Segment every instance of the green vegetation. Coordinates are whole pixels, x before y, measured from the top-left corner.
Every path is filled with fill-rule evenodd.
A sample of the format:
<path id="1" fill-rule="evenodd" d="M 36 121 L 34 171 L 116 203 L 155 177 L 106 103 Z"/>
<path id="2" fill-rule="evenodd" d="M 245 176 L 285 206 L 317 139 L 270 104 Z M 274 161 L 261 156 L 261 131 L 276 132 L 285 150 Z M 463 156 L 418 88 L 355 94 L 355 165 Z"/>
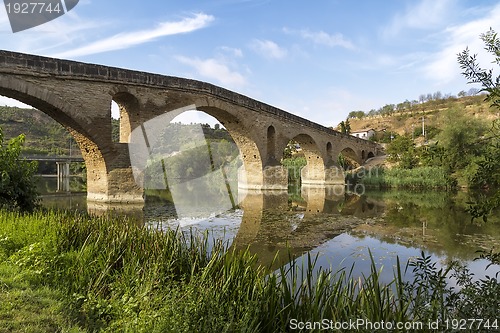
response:
<path id="1" fill-rule="evenodd" d="M 24 161 L 20 157 L 22 147 L 25 140 L 24 134 L 5 142 L 4 141 L 2 129 L 0 127 L 0 208 L 4 208 L 27 211 L 32 211 L 37 205 L 37 194 L 35 182 L 33 176 L 36 169 L 36 163 Z"/>
<path id="2" fill-rule="evenodd" d="M 351 132 L 351 126 L 348 118 L 344 121 L 343 121 L 339 124 L 340 128 L 340 132 L 346 134 L 350 134 Z"/>
<path id="3" fill-rule="evenodd" d="M 69 325 L 78 325 L 82 331 L 125 332 L 281 332 L 290 330 L 295 321 L 347 321 L 354 318 L 363 318 L 372 322 L 381 321 L 428 322 L 437 320 L 471 318 L 496 319 L 500 306 L 498 296 L 500 285 L 494 277 L 475 282 L 465 268 L 454 265 L 446 269 L 440 269 L 425 255 L 408 264 L 406 276 L 404 267 L 397 263 L 393 281 L 386 285 L 379 280 L 380 273 L 373 260 L 370 274 L 359 278 L 347 270 L 332 272 L 315 266 L 315 259 L 306 255 L 305 262 L 295 261 L 273 273 L 258 265 L 258 260 L 247 251 L 232 251 L 220 242 L 209 244 L 206 237 L 185 236 L 175 231 L 142 227 L 129 220 L 49 212 L 25 215 L 0 211 L 0 254 L 7 269 L 22 277 L 25 287 L 11 283 L 8 290 L 0 288 L 0 298 L 5 299 L 25 288 L 41 292 L 46 291 L 50 300 L 55 302 L 45 311 L 55 311 L 45 328 L 47 332 L 60 331 Z M 22 325 L 24 309 L 1 305 L 0 318 L 14 318 L 13 327 Z M 453 290 L 444 283 L 449 276 L 457 276 L 460 288 Z M 34 328 L 46 322 L 43 315 L 30 317 Z M 40 301 L 31 305 L 33 313 L 47 304 Z M 0 277 L 5 280 L 11 273 L 0 269 Z"/>
<path id="4" fill-rule="evenodd" d="M 300 182 L 301 173 L 301 169 L 307 164 L 305 157 L 294 157 L 290 158 L 286 158 L 282 160 L 282 165 L 287 168 L 288 172 L 288 179 L 289 183 L 293 183 Z"/>
<path id="5" fill-rule="evenodd" d="M 366 173 L 365 177 L 363 179 L 363 184 L 369 187 L 382 189 L 383 188 L 387 188 L 428 189 L 436 189 L 436 188 L 445 190 L 454 188 L 457 184 L 444 169 L 439 167 L 421 167 L 417 168 L 411 169 L 394 168 L 390 169 L 380 168 L 375 168 Z"/>
<path id="6" fill-rule="evenodd" d="M 0 125 L 4 130 L 4 135 L 6 139 L 11 139 L 23 134 L 26 136 L 26 148 L 24 153 L 30 155 L 69 155 L 70 145 L 74 155 L 79 150 L 78 146 L 69 133 L 65 128 L 50 117 L 39 110 L 4 106 L 0 106 Z"/>
<path id="7" fill-rule="evenodd" d="M 69 318 L 64 315 L 64 297 L 60 291 L 33 281 L 31 272 L 23 269 L 11 262 L 2 260 L 0 267 L 0 333 L 25 332 L 35 332 L 39 333 L 56 332 L 84 332 L 77 326 L 72 324 Z"/>
<path id="8" fill-rule="evenodd" d="M 475 164 L 470 168 L 474 172 L 470 179 L 472 184 L 478 186 L 496 188 L 496 191 L 492 198 L 472 205 L 470 211 L 474 218 L 482 217 L 485 221 L 493 209 L 500 206 L 500 167 L 498 164 L 498 156 L 500 156 L 500 127 L 497 120 L 494 124 L 488 136 L 483 139 L 481 144 L 485 145 L 484 154 L 475 160 Z M 458 61 L 463 71 L 463 75 L 468 79 L 470 83 L 479 83 L 483 86 L 482 90 L 488 93 L 486 100 L 493 107 L 500 110 L 500 75 L 493 79 L 493 70 L 489 70 L 481 68 L 476 59 L 476 55 L 470 56 L 468 48 L 458 55 Z M 492 29 L 480 36 L 485 45 L 485 49 L 494 57 L 493 63 L 500 66 L 500 39 L 494 30 Z M 500 263 L 500 252 L 493 256 L 497 263 Z"/>

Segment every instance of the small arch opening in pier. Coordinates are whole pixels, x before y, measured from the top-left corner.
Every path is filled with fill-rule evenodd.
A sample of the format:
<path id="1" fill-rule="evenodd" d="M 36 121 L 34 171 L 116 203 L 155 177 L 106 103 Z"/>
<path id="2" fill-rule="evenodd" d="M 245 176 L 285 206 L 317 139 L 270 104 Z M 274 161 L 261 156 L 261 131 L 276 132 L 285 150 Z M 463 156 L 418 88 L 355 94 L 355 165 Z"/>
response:
<path id="1" fill-rule="evenodd" d="M 130 135 L 133 129 L 140 125 L 140 112 L 139 103 L 136 97 L 127 92 L 119 92 L 113 95 L 111 103 L 111 119 L 110 117 L 111 125 L 111 134 L 112 142 L 119 143 L 126 143 L 130 142 Z"/>
<path id="2" fill-rule="evenodd" d="M 276 132 L 275 128 L 272 125 L 268 127 L 267 132 L 267 158 L 268 164 L 276 164 L 277 160 L 276 159 Z"/>

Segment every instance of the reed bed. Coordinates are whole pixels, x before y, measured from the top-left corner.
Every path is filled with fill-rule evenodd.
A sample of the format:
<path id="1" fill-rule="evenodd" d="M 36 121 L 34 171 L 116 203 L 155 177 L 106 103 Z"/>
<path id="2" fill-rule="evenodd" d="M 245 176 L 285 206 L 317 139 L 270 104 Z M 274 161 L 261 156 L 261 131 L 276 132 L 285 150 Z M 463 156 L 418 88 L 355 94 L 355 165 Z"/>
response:
<path id="1" fill-rule="evenodd" d="M 352 270 L 346 269 L 336 272 L 316 267 L 316 258 L 305 254 L 303 262 L 293 260 L 275 272 L 260 266 L 257 258 L 248 251 L 236 251 L 219 241 L 209 243 L 207 235 L 198 237 L 181 233 L 176 230 L 163 231 L 155 228 L 146 228 L 124 218 L 92 217 L 82 214 L 46 212 L 27 215 L 1 211 L 0 216 L 0 257 L 18 266 L 34 277 L 33 281 L 60 290 L 65 297 L 67 315 L 88 332 L 125 332 L 320 332 L 320 328 L 297 327 L 298 323 L 322 323 L 328 325 L 360 319 L 372 322 L 422 322 L 459 316 L 460 302 L 455 302 L 452 307 L 447 303 L 455 294 L 442 283 L 449 271 L 437 270 L 426 256 L 403 267 L 397 262 L 393 282 L 384 285 L 379 279 L 380 273 L 372 260 L 371 271 L 366 275 L 353 277 Z M 415 281 L 405 281 L 405 270 L 413 267 Z M 487 299 L 487 309 L 495 309 L 499 301 Z"/>
<path id="2" fill-rule="evenodd" d="M 387 169 L 383 168 L 373 169 L 363 175 L 362 182 L 365 186 L 382 189 L 383 188 L 395 188 L 418 189 L 439 189 L 448 190 L 452 189 L 456 186 L 456 182 L 443 168 L 437 167 L 420 167 L 412 169 L 401 169 L 397 168 Z"/>

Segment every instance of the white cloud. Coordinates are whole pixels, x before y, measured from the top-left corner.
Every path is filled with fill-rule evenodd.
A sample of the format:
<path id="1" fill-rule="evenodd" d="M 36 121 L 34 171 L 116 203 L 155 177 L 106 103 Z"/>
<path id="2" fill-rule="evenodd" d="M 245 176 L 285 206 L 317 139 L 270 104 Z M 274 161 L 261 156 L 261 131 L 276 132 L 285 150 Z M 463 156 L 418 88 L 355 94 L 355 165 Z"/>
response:
<path id="1" fill-rule="evenodd" d="M 241 87 L 246 84 L 246 80 L 244 76 L 237 72 L 230 69 L 226 64 L 219 60 L 212 58 L 202 60 L 198 58 L 192 58 L 181 56 L 177 56 L 176 58 L 178 61 L 195 69 L 202 77 L 214 80 L 229 88 Z"/>
<path id="2" fill-rule="evenodd" d="M 159 24 L 156 28 L 148 30 L 144 30 L 118 34 L 111 37 L 100 40 L 78 48 L 53 55 L 55 57 L 64 58 L 73 57 L 77 57 L 94 54 L 123 49 L 153 41 L 161 37 L 177 34 L 186 33 L 201 29 L 207 26 L 214 20 L 213 16 L 200 13 L 191 18 L 186 18 L 180 21 L 172 22 L 164 22 Z"/>
<path id="3" fill-rule="evenodd" d="M 222 47 L 217 48 L 223 52 L 233 56 L 239 58 L 243 57 L 243 53 L 241 49 L 237 48 L 228 47 L 226 46 L 222 46 Z"/>
<path id="4" fill-rule="evenodd" d="M 479 36 L 489 30 L 491 26 L 495 31 L 500 32 L 500 4 L 490 10 L 485 17 L 468 22 L 464 24 L 446 28 L 443 33 L 446 37 L 446 41 L 442 49 L 435 53 L 430 55 L 428 60 L 428 64 L 422 69 L 425 76 L 439 83 L 444 84 L 461 77 L 460 73 L 461 71 L 457 62 L 457 55 L 467 47 L 471 50 L 471 54 L 478 54 L 478 60 L 482 67 L 491 68 L 490 64 L 493 59 L 487 53 L 484 49 L 484 43 L 480 40 Z M 465 78 L 461 80 L 465 83 Z"/>
<path id="5" fill-rule="evenodd" d="M 311 40 L 313 43 L 330 47 L 334 47 L 339 46 L 348 49 L 354 49 L 354 45 L 348 40 L 340 33 L 330 34 L 323 31 L 319 31 L 315 32 L 305 29 L 297 31 L 284 28 L 284 33 L 296 34 L 307 40 Z"/>
<path id="6" fill-rule="evenodd" d="M 418 3 L 412 2 L 413 6 L 407 8 L 405 12 L 395 15 L 390 24 L 383 29 L 383 35 L 387 38 L 395 36 L 402 30 L 407 28 L 416 29 L 432 29 L 445 24 L 446 18 L 451 16 L 450 14 L 456 0 L 422 0 Z"/>
<path id="7" fill-rule="evenodd" d="M 286 57 L 287 53 L 286 49 L 282 48 L 274 42 L 269 40 L 262 40 L 256 39 L 252 41 L 250 46 L 253 50 L 263 57 L 271 59 L 281 59 Z"/>
<path id="8" fill-rule="evenodd" d="M 31 29 L 14 34 L 12 33 L 6 12 L 2 6 L 0 6 L 0 43 L 3 49 L 27 53 L 34 53 L 42 55 L 50 55 L 51 50 L 59 49 L 78 41 L 84 40 L 83 35 L 90 30 L 101 28 L 109 24 L 80 18 L 74 10 L 57 19 Z"/>

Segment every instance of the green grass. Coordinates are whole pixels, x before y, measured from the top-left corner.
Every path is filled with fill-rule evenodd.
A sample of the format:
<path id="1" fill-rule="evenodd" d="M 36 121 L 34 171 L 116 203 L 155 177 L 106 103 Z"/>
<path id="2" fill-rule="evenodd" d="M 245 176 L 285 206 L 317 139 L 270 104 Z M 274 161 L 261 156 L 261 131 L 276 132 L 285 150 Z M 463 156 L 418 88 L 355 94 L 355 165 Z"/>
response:
<path id="1" fill-rule="evenodd" d="M 274 272 L 259 265 L 258 259 L 248 251 L 235 251 L 220 242 L 208 243 L 208 238 L 185 235 L 175 230 L 162 231 L 154 228 L 147 228 L 125 219 L 50 212 L 25 215 L 0 211 L 0 257 L 3 263 L 0 267 L 1 294 L 0 319 L 7 332 L 288 332 L 292 319 L 300 321 L 317 321 L 325 319 L 340 321 L 362 318 L 372 321 L 428 321 L 438 318 L 461 318 L 470 314 L 469 304 L 473 304 L 474 318 L 489 317 L 500 308 L 498 296 L 500 289 L 498 282 L 464 285 L 467 293 L 459 294 L 442 284 L 449 271 L 437 270 L 428 257 L 423 256 L 406 268 L 414 267 L 415 280 L 408 282 L 404 280 L 404 268 L 398 261 L 392 282 L 386 285 L 379 280 L 380 272 L 372 260 L 372 270 L 363 276 L 353 276 L 352 270 L 346 269 L 334 272 L 316 266 L 316 258 L 306 255 L 303 262 L 294 261 Z M 451 307 L 446 301 L 454 297 Z M 462 281 L 469 281 L 464 272 Z"/>
<path id="2" fill-rule="evenodd" d="M 61 291 L 35 282 L 29 274 L 12 263 L 4 262 L 0 264 L 0 333 L 29 332 L 38 332 L 42 333 L 55 332 L 84 332 L 73 324 L 72 325 L 69 317 L 64 314 L 64 296 Z"/>

